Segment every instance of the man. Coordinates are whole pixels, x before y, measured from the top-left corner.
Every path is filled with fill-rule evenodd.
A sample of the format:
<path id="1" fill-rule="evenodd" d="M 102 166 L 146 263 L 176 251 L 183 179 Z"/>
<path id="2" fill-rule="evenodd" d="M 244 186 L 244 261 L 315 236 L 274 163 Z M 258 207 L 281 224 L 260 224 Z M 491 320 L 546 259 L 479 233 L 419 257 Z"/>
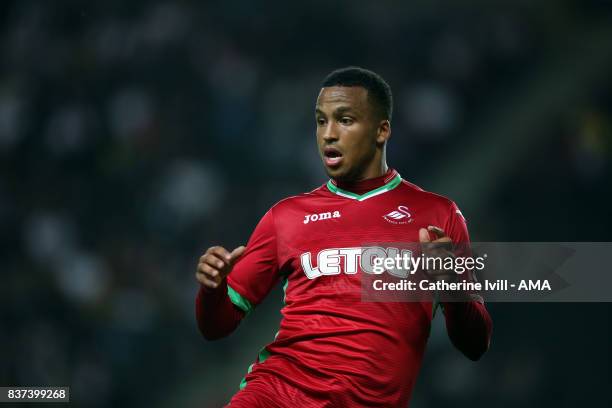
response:
<path id="1" fill-rule="evenodd" d="M 240 385 L 240 390 L 231 400 L 230 407 L 405 407 L 410 397 L 424 352 L 433 313 L 431 302 L 362 302 L 361 297 L 361 271 L 357 262 L 363 243 L 421 242 L 436 252 L 436 245 L 469 242 L 466 224 L 456 205 L 446 198 L 425 191 L 402 179 L 396 171 L 387 167 L 384 150 L 391 134 L 392 98 L 390 88 L 380 76 L 368 70 L 350 67 L 332 72 L 324 81 L 316 103 L 316 134 L 320 154 L 330 181 L 315 190 L 280 201 L 263 216 L 247 244 L 230 251 L 220 246 L 210 247 L 200 259 L 196 276 L 201 285 L 196 301 L 197 322 L 204 337 L 211 340 L 228 335 L 263 299 L 277 282 L 282 281 L 285 295 L 280 329 L 273 342 L 262 350 Z M 448 334 L 453 344 L 472 360 L 477 360 L 489 348 L 491 320 L 483 304 L 476 300 L 443 304 Z M 438 271 L 429 271 L 437 278 L 449 278 Z"/>

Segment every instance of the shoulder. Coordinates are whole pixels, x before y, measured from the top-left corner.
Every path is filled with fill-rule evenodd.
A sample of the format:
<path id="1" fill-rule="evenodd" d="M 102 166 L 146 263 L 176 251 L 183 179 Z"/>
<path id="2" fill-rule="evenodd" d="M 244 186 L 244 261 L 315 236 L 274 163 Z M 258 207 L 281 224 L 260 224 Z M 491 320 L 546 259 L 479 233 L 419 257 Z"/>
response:
<path id="1" fill-rule="evenodd" d="M 321 200 L 329 197 L 329 193 L 324 183 L 313 190 L 284 198 L 277 202 L 271 207 L 270 212 L 273 212 L 275 215 L 284 213 L 288 211 L 292 211 L 306 207 L 310 207 Z"/>
<path id="2" fill-rule="evenodd" d="M 409 195 L 412 201 L 416 201 L 431 208 L 441 211 L 453 211 L 458 208 L 455 203 L 450 199 L 442 195 L 428 191 L 406 180 L 402 179 L 399 189 L 402 193 Z"/>
<path id="3" fill-rule="evenodd" d="M 287 197 L 277 202 L 269 209 L 264 218 L 271 220 L 277 232 L 282 231 L 293 231 L 292 226 L 298 225 L 302 225 L 306 214 L 314 213 L 328 202 L 331 195 L 324 184 L 311 191 L 292 196 Z"/>

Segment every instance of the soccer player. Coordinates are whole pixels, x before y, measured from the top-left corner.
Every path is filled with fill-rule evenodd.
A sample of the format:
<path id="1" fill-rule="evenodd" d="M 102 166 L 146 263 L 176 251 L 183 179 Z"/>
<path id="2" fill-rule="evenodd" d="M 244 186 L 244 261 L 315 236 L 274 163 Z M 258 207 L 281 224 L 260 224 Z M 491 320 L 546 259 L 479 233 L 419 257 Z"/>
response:
<path id="1" fill-rule="evenodd" d="M 230 402 L 231 408 L 254 407 L 407 407 L 424 354 L 433 315 L 432 302 L 362 302 L 361 297 L 361 269 L 358 261 L 362 243 L 420 242 L 425 244 L 469 241 L 465 220 L 454 203 L 447 198 L 425 191 L 401 178 L 397 171 L 387 166 L 384 150 L 391 134 L 392 96 L 389 86 L 379 75 L 361 68 L 350 67 L 331 72 L 322 83 L 315 110 L 317 144 L 329 181 L 313 191 L 284 199 L 276 204 L 263 216 L 246 245 L 230 251 L 220 246 L 210 247 L 199 260 L 196 277 L 201 285 L 196 300 L 196 316 L 199 328 L 205 338 L 211 340 L 227 336 L 264 298 L 277 282 L 282 282 L 285 295 L 280 328 L 273 341 L 261 350 Z M 478 360 L 489 347 L 492 322 L 484 306 L 479 300 L 442 303 L 448 335 L 453 344 L 471 360 Z"/>

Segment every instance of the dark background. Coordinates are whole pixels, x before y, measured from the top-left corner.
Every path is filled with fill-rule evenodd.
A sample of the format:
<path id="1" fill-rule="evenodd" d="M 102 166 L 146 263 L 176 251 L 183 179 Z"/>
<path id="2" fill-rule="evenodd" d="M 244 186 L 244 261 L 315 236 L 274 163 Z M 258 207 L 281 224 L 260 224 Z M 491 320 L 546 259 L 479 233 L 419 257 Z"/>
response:
<path id="1" fill-rule="evenodd" d="M 473 241 L 610 241 L 610 184 L 612 149 L 612 7 L 609 1 L 330 1 L 288 2 L 114 1 L 96 2 L 23 0 L 0 4 L 0 385 L 71 385 L 74 406 L 109 407 L 216 407 L 228 401 L 260 348 L 272 340 L 280 319 L 281 294 L 276 290 L 230 338 L 209 344 L 201 338 L 194 323 L 195 267 L 198 257 L 213 243 L 232 248 L 245 242 L 259 218 L 276 200 L 314 188 L 327 181 L 315 148 L 314 104 L 321 80 L 331 69 L 356 64 L 380 73 L 392 87 L 396 103 L 387 160 L 408 180 L 455 200 L 467 218 Z M 610 406 L 610 304 L 489 304 L 495 327 L 491 350 L 479 363 L 471 363 L 450 346 L 440 317 L 435 324 L 411 407 L 557 407 Z"/>

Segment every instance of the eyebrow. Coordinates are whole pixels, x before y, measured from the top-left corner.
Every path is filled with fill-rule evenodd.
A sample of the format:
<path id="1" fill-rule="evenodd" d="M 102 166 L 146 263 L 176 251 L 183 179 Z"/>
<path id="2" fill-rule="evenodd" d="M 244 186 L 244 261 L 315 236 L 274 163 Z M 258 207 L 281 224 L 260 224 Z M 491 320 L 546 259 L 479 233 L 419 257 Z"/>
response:
<path id="1" fill-rule="evenodd" d="M 349 106 L 341 106 L 339 107 L 333 111 L 333 115 L 340 115 L 348 112 L 352 112 L 356 110 L 355 109 Z M 315 110 L 315 113 L 325 115 L 325 114 L 322 110 L 317 107 Z"/>
<path id="2" fill-rule="evenodd" d="M 354 111 L 354 109 L 348 106 L 342 106 L 338 108 L 334 111 L 334 114 L 341 114 L 349 112 Z"/>

